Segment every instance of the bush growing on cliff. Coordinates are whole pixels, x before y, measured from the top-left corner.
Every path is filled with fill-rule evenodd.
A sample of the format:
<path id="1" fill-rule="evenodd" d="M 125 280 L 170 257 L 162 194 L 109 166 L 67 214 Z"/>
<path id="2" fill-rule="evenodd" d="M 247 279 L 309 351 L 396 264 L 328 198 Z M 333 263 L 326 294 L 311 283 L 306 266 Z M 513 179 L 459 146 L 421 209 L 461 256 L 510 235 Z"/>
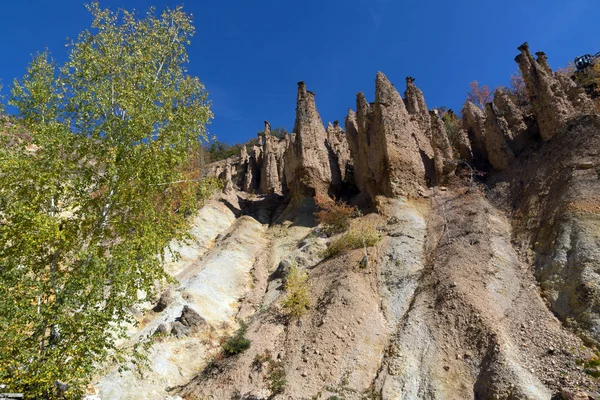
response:
<path id="1" fill-rule="evenodd" d="M 286 278 L 285 286 L 286 296 L 282 303 L 282 307 L 290 318 L 298 318 L 302 316 L 310 306 L 310 286 L 308 281 L 309 277 L 307 272 L 300 270 L 294 262 Z"/>
<path id="2" fill-rule="evenodd" d="M 460 139 L 460 131 L 462 128 L 461 122 L 456 114 L 450 109 L 442 112 L 442 119 L 448 138 L 453 150 L 453 152 L 457 157 L 460 153 L 460 149 L 459 145 Z"/>
<path id="3" fill-rule="evenodd" d="M 358 221 L 345 233 L 332 241 L 323 253 L 323 258 L 331 258 L 349 250 L 374 246 L 381 240 L 381 236 L 374 223 Z"/>
<path id="4" fill-rule="evenodd" d="M 270 135 L 275 137 L 280 140 L 284 138 L 289 135 L 289 133 L 285 127 L 275 127 L 270 131 Z M 264 136 L 265 132 L 264 130 L 259 132 L 258 131 L 258 136 Z"/>
<path id="5" fill-rule="evenodd" d="M 232 356 L 240 353 L 248 349 L 251 345 L 251 341 L 246 338 L 245 335 L 247 332 L 247 324 L 242 321 L 239 328 L 234 335 L 227 340 L 222 346 L 224 354 L 228 356 Z"/>
<path id="6" fill-rule="evenodd" d="M 318 194 L 314 198 L 315 203 L 320 210 L 315 213 L 318 223 L 323 225 L 325 232 L 329 234 L 341 233 L 349 228 L 351 219 L 356 215 L 356 209 L 341 201 L 336 202 L 328 197 Z"/>
<path id="7" fill-rule="evenodd" d="M 186 233 L 186 214 L 196 209 L 200 182 L 190 182 L 184 169 L 190 160 L 190 151 L 206 138 L 206 124 L 212 116 L 204 87 L 198 79 L 187 74 L 187 46 L 194 32 L 191 17 L 178 8 L 156 15 L 153 8 L 143 18 L 122 9 L 117 12 L 101 9 L 95 1 L 87 7 L 93 18 L 92 27 L 71 44 L 69 59 L 59 68 L 47 52 L 35 56 L 23 78 L 15 82 L 10 103 L 18 109 L 21 125 L 31 133 L 27 139 L 10 142 L 7 135 L 0 135 L 0 173 L 0 310 L 0 380 L 9 392 L 24 392 L 27 398 L 53 398 L 57 396 L 54 386 L 56 380 L 70 385 L 65 397 L 81 399 L 81 391 L 99 365 L 111 357 L 120 362 L 126 354 L 115 344 L 126 336 L 125 323 L 136 323 L 129 310 L 141 301 L 137 292 L 144 291 L 150 299 L 154 294 L 156 282 L 165 279 L 163 251 L 173 239 L 182 239 Z"/>
<path id="8" fill-rule="evenodd" d="M 469 83 L 470 89 L 467 93 L 467 101 L 470 101 L 481 109 L 484 110 L 486 104 L 493 100 L 493 94 L 489 86 L 485 85 L 480 87 L 478 81 L 476 80 Z"/>

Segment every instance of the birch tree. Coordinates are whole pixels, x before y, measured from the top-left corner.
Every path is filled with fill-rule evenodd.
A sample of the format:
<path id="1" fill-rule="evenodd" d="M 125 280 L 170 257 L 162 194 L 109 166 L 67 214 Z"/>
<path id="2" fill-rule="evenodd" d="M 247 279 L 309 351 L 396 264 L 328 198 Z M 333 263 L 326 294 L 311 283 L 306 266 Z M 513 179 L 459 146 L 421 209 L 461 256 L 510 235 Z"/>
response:
<path id="1" fill-rule="evenodd" d="M 185 236 L 185 216 L 194 211 L 202 182 L 188 183 L 184 170 L 192 149 L 206 138 L 206 125 L 212 117 L 207 95 L 201 82 L 187 72 L 187 48 L 194 33 L 193 19 L 180 8 L 166 10 L 159 14 L 152 8 L 143 16 L 125 10 L 111 11 L 93 3 L 87 6 L 93 18 L 92 26 L 69 44 L 69 59 L 62 65 L 57 65 L 47 50 L 35 56 L 23 78 L 14 82 L 10 104 L 18 108 L 19 123 L 2 128 L 0 148 L 0 382 L 7 385 L 7 390 L 26 393 L 28 398 L 51 398 L 58 395 L 55 386 L 68 387 L 66 397 L 77 398 L 96 366 L 110 357 L 117 359 L 127 356 L 115 344 L 125 333 L 121 323 L 133 322 L 129 309 L 142 301 L 137 294 L 141 291 L 152 295 L 156 282 L 164 278 L 164 250 L 171 240 Z"/>

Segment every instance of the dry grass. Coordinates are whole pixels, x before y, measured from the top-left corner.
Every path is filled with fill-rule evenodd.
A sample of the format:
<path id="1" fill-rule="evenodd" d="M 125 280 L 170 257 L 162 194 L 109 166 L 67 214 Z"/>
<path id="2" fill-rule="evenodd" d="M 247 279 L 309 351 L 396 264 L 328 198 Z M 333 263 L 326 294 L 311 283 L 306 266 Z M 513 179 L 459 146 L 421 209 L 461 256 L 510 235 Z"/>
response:
<path id="1" fill-rule="evenodd" d="M 338 255 L 342 253 L 353 249 L 370 247 L 376 245 L 381 240 L 381 236 L 373 222 L 369 222 L 362 220 L 356 220 L 351 226 L 349 230 L 341 236 L 333 240 L 332 241 L 324 252 L 323 257 L 327 259 Z"/>

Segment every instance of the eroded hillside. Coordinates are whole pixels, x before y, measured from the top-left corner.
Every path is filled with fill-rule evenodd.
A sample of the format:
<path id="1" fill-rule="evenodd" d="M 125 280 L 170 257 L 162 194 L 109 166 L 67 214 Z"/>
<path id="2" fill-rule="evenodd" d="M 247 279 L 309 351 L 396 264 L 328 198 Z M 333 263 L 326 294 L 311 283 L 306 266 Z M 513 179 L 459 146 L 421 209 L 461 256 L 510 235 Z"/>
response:
<path id="1" fill-rule="evenodd" d="M 345 117 L 345 130 L 336 122 L 325 127 L 317 111 L 314 94 L 299 82 L 294 133 L 280 140 L 270 135 L 268 122 L 262 143 L 236 156 L 207 166 L 206 174 L 225 179 L 224 193 L 207 204 L 193 220 L 192 242 L 175 244 L 183 257 L 170 263 L 168 270 L 175 282 L 138 314 L 140 328 L 132 328 L 129 344 L 150 339 L 149 365 L 118 374 L 117 366 L 106 366 L 94 384 L 102 399 L 585 399 L 600 399 L 599 371 L 591 363 L 600 340 L 600 117 L 582 90 L 566 76 L 552 72 L 543 53 L 534 58 L 525 43 L 516 59 L 524 78 L 530 105 L 525 111 L 500 90 L 483 110 L 470 103 L 464 107 L 462 129 L 452 143 L 436 110 L 428 110 L 422 93 L 408 77 L 403 98 L 383 73 L 376 74 L 374 103 L 359 92 L 356 107 Z M 330 235 L 316 222 L 314 196 L 343 198 L 362 210 L 349 228 L 375 227 L 380 241 L 327 258 L 325 250 L 344 233 Z M 292 267 L 308 273 L 310 307 L 298 318 L 291 318 L 281 304 L 286 297 L 285 282 Z M 250 344 L 234 354 L 224 352 L 224 344 L 241 325 Z M 474 175 L 474 170 L 486 172 L 485 179 Z"/>

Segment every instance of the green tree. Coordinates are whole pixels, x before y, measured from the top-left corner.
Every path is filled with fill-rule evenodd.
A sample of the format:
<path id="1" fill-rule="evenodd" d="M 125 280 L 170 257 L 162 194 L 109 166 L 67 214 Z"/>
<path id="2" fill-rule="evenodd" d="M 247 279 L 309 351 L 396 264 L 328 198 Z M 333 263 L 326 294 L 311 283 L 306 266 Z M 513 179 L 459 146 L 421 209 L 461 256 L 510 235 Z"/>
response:
<path id="1" fill-rule="evenodd" d="M 270 132 L 270 135 L 276 137 L 276 138 L 281 140 L 281 139 L 285 138 L 285 136 L 289 135 L 289 133 L 286 128 L 282 126 L 283 127 L 277 127 L 273 128 Z M 265 131 L 263 130 L 259 132 L 258 131 L 258 136 L 263 136 L 265 135 Z"/>
<path id="2" fill-rule="evenodd" d="M 59 68 L 46 51 L 34 58 L 23 78 L 14 83 L 10 103 L 19 109 L 20 124 L 29 134 L 10 133 L 0 136 L 0 305 L 0 380 L 10 391 L 23 392 L 30 398 L 50 398 L 60 395 L 55 388 L 57 381 L 68 384 L 67 397 L 77 398 L 97 364 L 111 359 L 120 360 L 127 356 L 116 344 L 125 334 L 124 322 L 135 322 L 127 310 L 154 293 L 155 283 L 164 278 L 164 251 L 172 239 L 185 237 L 185 214 L 194 210 L 197 202 L 194 193 L 201 191 L 202 182 L 196 182 L 193 189 L 183 170 L 199 141 L 206 139 L 206 124 L 213 116 L 201 81 L 187 74 L 187 48 L 194 33 L 191 17 L 178 8 L 166 10 L 159 15 L 151 8 L 143 18 L 124 9 L 113 12 L 93 3 L 87 7 L 93 16 L 92 28 L 80 34 L 77 41 L 70 43 L 69 60 Z"/>

